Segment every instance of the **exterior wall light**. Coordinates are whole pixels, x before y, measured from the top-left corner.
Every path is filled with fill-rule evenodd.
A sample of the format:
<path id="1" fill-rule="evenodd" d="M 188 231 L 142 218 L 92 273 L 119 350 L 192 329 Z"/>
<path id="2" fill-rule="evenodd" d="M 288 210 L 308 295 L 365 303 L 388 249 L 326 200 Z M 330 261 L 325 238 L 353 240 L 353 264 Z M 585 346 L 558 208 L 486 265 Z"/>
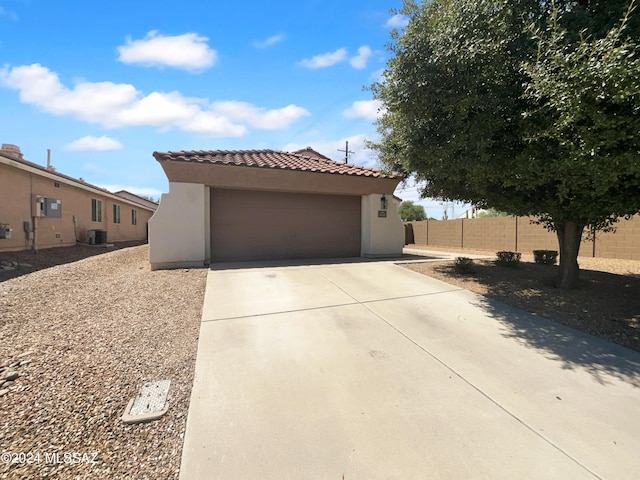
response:
<path id="1" fill-rule="evenodd" d="M 380 202 L 380 206 L 381 210 L 387 210 L 387 199 L 384 193 L 381 197 Z"/>

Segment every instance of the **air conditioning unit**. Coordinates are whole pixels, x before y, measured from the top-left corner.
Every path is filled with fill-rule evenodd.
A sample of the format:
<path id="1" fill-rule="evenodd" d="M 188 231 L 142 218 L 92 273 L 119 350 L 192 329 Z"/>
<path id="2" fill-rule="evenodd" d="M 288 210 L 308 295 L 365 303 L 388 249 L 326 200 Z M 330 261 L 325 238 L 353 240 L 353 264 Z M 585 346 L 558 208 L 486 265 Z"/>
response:
<path id="1" fill-rule="evenodd" d="M 87 230 L 88 236 L 89 244 L 93 245 L 106 244 L 107 242 L 107 232 L 104 230 Z"/>

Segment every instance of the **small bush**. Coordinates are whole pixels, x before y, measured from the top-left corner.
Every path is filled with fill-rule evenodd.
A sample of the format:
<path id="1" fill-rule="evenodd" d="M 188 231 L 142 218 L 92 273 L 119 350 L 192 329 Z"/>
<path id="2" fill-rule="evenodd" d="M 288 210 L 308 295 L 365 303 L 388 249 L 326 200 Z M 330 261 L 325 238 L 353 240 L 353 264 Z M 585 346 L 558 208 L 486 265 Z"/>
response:
<path id="1" fill-rule="evenodd" d="M 500 266 L 507 267 L 517 268 L 519 265 L 521 257 L 521 253 L 517 252 L 505 251 L 500 251 L 496 253 L 497 257 L 496 264 Z"/>
<path id="2" fill-rule="evenodd" d="M 463 274 L 467 274 L 473 272 L 473 259 L 466 257 L 457 257 L 454 266 L 454 270 L 458 273 Z"/>
<path id="3" fill-rule="evenodd" d="M 557 263 L 558 251 L 552 250 L 533 250 L 534 259 L 535 263 L 539 264 L 548 265 L 554 265 Z"/>

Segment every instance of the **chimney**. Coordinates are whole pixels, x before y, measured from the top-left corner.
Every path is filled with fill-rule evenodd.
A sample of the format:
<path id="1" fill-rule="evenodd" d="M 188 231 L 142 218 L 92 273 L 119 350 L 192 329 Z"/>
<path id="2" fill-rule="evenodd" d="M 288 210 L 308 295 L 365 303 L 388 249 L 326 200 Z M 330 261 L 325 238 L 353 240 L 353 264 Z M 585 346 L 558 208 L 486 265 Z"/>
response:
<path id="1" fill-rule="evenodd" d="M 21 161 L 23 158 L 23 154 L 22 154 L 19 146 L 11 144 L 2 144 L 1 148 L 0 149 L 0 153 L 8 155 L 11 157 L 20 159 Z"/>

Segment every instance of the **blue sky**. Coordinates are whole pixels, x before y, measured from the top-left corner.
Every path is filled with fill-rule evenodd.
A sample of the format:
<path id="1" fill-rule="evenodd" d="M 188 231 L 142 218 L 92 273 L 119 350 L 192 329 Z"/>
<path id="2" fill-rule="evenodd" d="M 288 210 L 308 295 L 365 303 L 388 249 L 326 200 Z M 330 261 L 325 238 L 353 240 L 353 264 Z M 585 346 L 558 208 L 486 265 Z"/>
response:
<path id="1" fill-rule="evenodd" d="M 121 189 L 156 197 L 169 190 L 165 174 L 152 156 L 153 151 L 205 149 L 270 149 L 290 151 L 309 146 L 334 159 L 343 161 L 345 141 L 349 141 L 350 163 L 377 168 L 375 153 L 364 148 L 364 140 L 376 140 L 375 120 L 379 106 L 364 87 L 378 79 L 390 55 L 386 49 L 392 28 L 401 28 L 406 20 L 390 11 L 401 6 L 400 0 L 377 1 L 321 0 L 266 2 L 212 2 L 201 0 L 165 1 L 140 1 L 0 0 L 0 143 L 18 144 L 27 160 L 46 165 L 47 149 L 51 149 L 51 163 L 58 171 L 114 191 Z M 419 200 L 415 186 L 408 185 L 397 190 L 399 196 L 425 205 L 428 214 L 440 219 L 444 208 L 438 201 Z"/>

